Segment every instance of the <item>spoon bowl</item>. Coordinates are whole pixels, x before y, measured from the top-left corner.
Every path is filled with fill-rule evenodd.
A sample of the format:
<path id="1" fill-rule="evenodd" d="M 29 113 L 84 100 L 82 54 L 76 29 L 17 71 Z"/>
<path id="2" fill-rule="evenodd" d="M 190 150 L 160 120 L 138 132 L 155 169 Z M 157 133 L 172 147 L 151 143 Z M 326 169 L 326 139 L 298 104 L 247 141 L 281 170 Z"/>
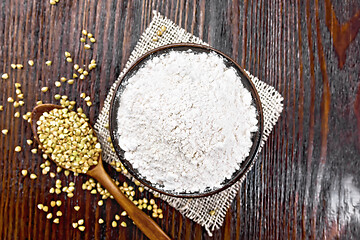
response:
<path id="1" fill-rule="evenodd" d="M 90 167 L 86 174 L 95 179 L 104 187 L 105 187 L 114 198 L 127 213 L 128 215 L 145 235 L 150 239 L 155 240 L 161 240 L 170 239 L 162 229 L 146 214 L 135 206 L 120 190 L 113 181 L 109 175 L 108 175 L 103 167 L 101 156 L 101 153 L 98 160 L 98 164 Z M 46 112 L 49 112 L 54 109 L 63 109 L 64 107 L 58 105 L 50 104 L 42 104 L 35 107 L 32 112 L 32 117 L 30 122 L 32 131 L 36 140 L 40 146 L 42 146 L 37 133 L 37 122 L 42 115 Z M 53 160 L 58 166 L 58 163 L 49 156 L 51 160 Z"/>

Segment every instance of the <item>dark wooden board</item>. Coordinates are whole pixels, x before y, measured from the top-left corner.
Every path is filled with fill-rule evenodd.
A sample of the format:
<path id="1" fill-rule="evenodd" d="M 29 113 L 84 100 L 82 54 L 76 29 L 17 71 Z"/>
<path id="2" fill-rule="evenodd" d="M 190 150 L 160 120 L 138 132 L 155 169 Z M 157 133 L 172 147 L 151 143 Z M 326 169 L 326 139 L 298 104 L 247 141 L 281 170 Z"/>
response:
<path id="1" fill-rule="evenodd" d="M 75 177 L 71 174 L 67 179 L 61 172 L 55 179 L 41 174 L 39 166 L 43 161 L 40 156 L 32 154 L 25 140 L 31 138 L 30 126 L 22 118 L 14 119 L 15 108 L 6 100 L 10 96 L 15 96 L 14 82 L 22 83 L 25 105 L 19 109 L 22 114 L 31 110 L 37 100 L 52 103 L 57 102 L 52 98 L 56 93 L 65 94 L 83 106 L 90 119 L 94 123 L 104 102 L 108 90 L 124 66 L 140 35 L 151 21 L 152 10 L 157 10 L 190 32 L 232 57 L 248 70 L 277 89 L 284 97 L 284 111 L 269 138 L 254 168 L 250 173 L 228 212 L 223 226 L 214 232 L 214 239 L 360 239 L 360 34 L 360 2 L 356 0 L 342 1 L 338 0 L 240 1 L 187 1 L 183 0 L 163 1 L 159 0 L 131 1 L 61 0 L 54 6 L 47 1 L 23 0 L 2 0 L 0 4 L 0 73 L 8 72 L 9 79 L 1 80 L 0 105 L 4 105 L 4 111 L 0 113 L 0 129 L 9 129 L 8 136 L 0 135 L 0 239 L 145 239 L 142 233 L 127 219 L 128 228 L 111 228 L 111 221 L 122 209 L 112 200 L 107 200 L 104 207 L 96 207 L 100 196 L 81 191 L 81 183 L 88 179 L 84 176 Z M 164 220 L 157 220 L 161 227 L 174 239 L 210 239 L 205 230 L 163 202 L 156 200 L 164 210 Z M 69 51 L 77 64 L 95 58 L 99 64 L 86 80 L 56 88 L 53 83 L 63 76 L 68 77 L 72 72 L 71 65 L 65 62 L 64 51 Z M 60 199 L 64 202 L 60 208 L 64 213 L 58 225 L 46 220 L 45 213 L 35 208 L 38 203 L 48 203 L 53 199 Z M 65 182 L 73 181 L 77 183 L 74 198 L 68 199 L 64 194 L 56 195 L 48 193 L 58 177 Z M 92 50 L 85 50 L 79 40 L 83 28 L 95 35 L 97 41 Z M 82 232 L 72 229 L 71 222 L 85 217 L 86 230 Z M 21 169 L 26 169 L 39 175 L 36 181 L 21 176 Z M 88 108 L 79 96 L 81 92 L 91 95 L 93 106 Z M 9 67 L 11 63 L 24 63 L 24 70 L 14 70 Z M 106 166 L 112 177 L 124 181 L 114 170 Z M 41 86 L 50 86 L 47 93 L 40 93 Z M 15 154 L 14 149 L 18 145 L 23 146 L 23 151 Z M 36 62 L 32 68 L 26 64 L 30 58 Z M 100 216 L 106 221 L 101 225 L 95 223 Z M 52 66 L 45 66 L 45 60 L 52 60 Z M 76 205 L 82 206 L 77 213 L 72 207 Z M 56 166 L 51 165 L 52 172 Z"/>

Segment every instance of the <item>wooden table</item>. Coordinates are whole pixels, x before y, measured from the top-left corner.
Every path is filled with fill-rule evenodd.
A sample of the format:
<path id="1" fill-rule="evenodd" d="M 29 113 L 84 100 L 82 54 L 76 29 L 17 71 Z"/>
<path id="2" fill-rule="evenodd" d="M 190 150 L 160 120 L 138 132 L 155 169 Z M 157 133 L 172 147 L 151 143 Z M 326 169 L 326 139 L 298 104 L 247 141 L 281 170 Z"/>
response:
<path id="1" fill-rule="evenodd" d="M 55 5 L 50 5 L 49 1 L 21 0 L 5 0 L 1 3 L 0 18 L 0 73 L 9 73 L 9 79 L 1 80 L 0 104 L 4 106 L 4 111 L 0 113 L 0 129 L 9 129 L 9 134 L 0 136 L 0 239 L 145 239 L 141 232 L 127 219 L 128 228 L 110 227 L 115 214 L 123 210 L 112 200 L 107 200 L 102 208 L 96 205 L 100 197 L 81 190 L 81 185 L 88 177 L 59 174 L 54 178 L 42 174 L 39 166 L 43 161 L 39 155 L 32 154 L 26 142 L 32 135 L 28 123 L 21 118 L 14 118 L 14 113 L 19 110 L 22 115 L 31 110 L 38 100 L 55 103 L 53 96 L 58 93 L 66 95 L 84 108 L 92 124 L 96 120 L 109 88 L 124 66 L 139 36 L 151 20 L 152 10 L 157 10 L 184 28 L 232 57 L 258 77 L 276 88 L 284 97 L 284 111 L 268 140 L 254 168 L 250 173 L 229 210 L 222 228 L 215 231 L 213 239 L 320 239 L 325 238 L 360 239 L 360 76 L 359 72 L 360 52 L 360 1 L 311 0 L 267 1 L 263 0 L 249 1 L 188 1 L 184 0 L 162 1 L 131 1 L 61 0 Z M 157 199 L 157 203 L 164 209 L 164 219 L 156 221 L 173 239 L 210 239 L 202 227 L 187 219 L 171 207 Z M 99 64 L 84 81 L 76 80 L 73 85 L 63 84 L 59 89 L 53 84 L 63 76 L 68 78 L 72 73 L 72 64 L 66 63 L 64 51 L 69 51 L 76 63 L 88 63 L 93 57 Z M 37 209 L 37 203 L 49 204 L 52 199 L 62 199 L 60 224 L 55 224 L 46 219 L 46 213 Z M 58 177 L 64 184 L 73 181 L 77 182 L 74 198 L 48 193 Z M 15 82 L 21 83 L 25 105 L 17 109 L 6 100 L 9 96 L 15 97 Z M 97 41 L 90 50 L 85 50 L 80 40 L 82 28 L 93 33 Z M 86 230 L 81 232 L 72 228 L 71 223 L 84 217 Z M 93 105 L 89 109 L 79 95 L 82 91 L 92 97 Z M 22 168 L 38 175 L 36 181 L 21 175 Z M 107 165 L 110 175 L 120 181 L 126 180 Z M 22 63 L 25 67 L 20 70 L 11 69 L 11 63 Z M 49 92 L 43 93 L 39 90 L 44 86 L 49 86 Z M 22 151 L 18 153 L 13 151 L 16 145 L 22 146 Z M 137 192 L 137 196 L 152 197 L 147 193 Z M 96 224 L 100 217 L 106 221 L 103 225 Z M 32 68 L 27 63 L 31 58 L 35 63 Z M 77 212 L 73 208 L 76 204 L 82 208 Z M 48 60 L 52 61 L 51 67 L 44 64 Z M 51 163 L 51 171 L 55 171 L 55 165 Z"/>

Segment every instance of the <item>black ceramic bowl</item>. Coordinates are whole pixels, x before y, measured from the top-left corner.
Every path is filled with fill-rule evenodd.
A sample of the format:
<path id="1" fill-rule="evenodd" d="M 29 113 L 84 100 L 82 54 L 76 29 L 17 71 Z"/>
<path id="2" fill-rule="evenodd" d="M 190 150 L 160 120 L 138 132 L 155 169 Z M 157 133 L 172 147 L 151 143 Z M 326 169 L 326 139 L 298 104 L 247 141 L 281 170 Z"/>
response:
<path id="1" fill-rule="evenodd" d="M 113 145 L 118 156 L 131 175 L 141 182 L 144 185 L 158 192 L 175 197 L 191 198 L 208 196 L 221 191 L 231 186 L 246 174 L 255 160 L 254 158 L 259 147 L 263 129 L 263 115 L 261 103 L 257 92 L 249 77 L 241 67 L 232 59 L 223 53 L 210 47 L 196 44 L 172 44 L 157 48 L 147 53 L 138 59 L 129 69 L 124 75 L 115 90 L 115 93 L 112 99 L 110 109 L 110 134 Z M 144 65 L 146 61 L 150 59 L 154 56 L 165 54 L 170 51 L 186 51 L 190 49 L 194 52 L 202 53 L 205 52 L 207 53 L 214 52 L 224 57 L 225 65 L 229 67 L 233 67 L 241 78 L 244 87 L 251 93 L 253 100 L 253 105 L 257 108 L 258 131 L 252 135 L 252 140 L 253 144 L 249 156 L 240 164 L 240 168 L 231 176 L 223 182 L 222 187 L 202 192 L 188 193 L 177 193 L 161 189 L 155 184 L 148 181 L 138 173 L 138 171 L 132 167 L 131 163 L 124 159 L 124 152 L 119 146 L 117 134 L 118 125 L 117 118 L 117 114 L 120 103 L 121 94 L 126 85 L 127 80 L 136 73 L 138 69 Z"/>

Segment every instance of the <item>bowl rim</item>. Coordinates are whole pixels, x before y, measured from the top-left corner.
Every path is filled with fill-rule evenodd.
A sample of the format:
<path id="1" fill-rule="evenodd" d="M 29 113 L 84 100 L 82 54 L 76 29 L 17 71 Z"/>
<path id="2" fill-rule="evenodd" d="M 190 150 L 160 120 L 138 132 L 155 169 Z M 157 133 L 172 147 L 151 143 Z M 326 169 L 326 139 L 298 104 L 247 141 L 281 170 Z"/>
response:
<path id="1" fill-rule="evenodd" d="M 174 43 L 158 47 L 147 52 L 137 59 L 126 71 L 123 75 L 118 77 L 117 81 L 119 80 L 115 88 L 110 102 L 109 115 L 109 128 L 111 141 L 114 145 L 115 152 L 118 157 L 124 166 L 135 179 L 145 186 L 159 193 L 178 198 L 197 198 L 210 196 L 220 192 L 228 188 L 245 176 L 255 162 L 257 154 L 263 134 L 264 124 L 262 104 L 261 103 L 260 98 L 254 84 L 246 72 L 239 64 L 226 54 L 209 46 L 191 43 Z M 255 101 L 254 102 L 260 120 L 259 123 L 259 128 L 256 141 L 251 147 L 249 156 L 245 158 L 244 165 L 241 170 L 236 176 L 231 178 L 228 182 L 219 188 L 206 192 L 173 194 L 157 188 L 144 182 L 143 179 L 136 174 L 126 160 L 125 161 L 119 151 L 120 146 L 115 146 L 115 137 L 112 117 L 114 109 L 114 101 L 115 101 L 120 87 L 125 77 L 139 64 L 145 59 L 151 55 L 160 51 L 175 48 L 182 48 L 180 47 L 196 48 L 200 48 L 207 51 L 213 51 L 231 62 L 244 76 L 250 87 L 250 91 Z"/>

